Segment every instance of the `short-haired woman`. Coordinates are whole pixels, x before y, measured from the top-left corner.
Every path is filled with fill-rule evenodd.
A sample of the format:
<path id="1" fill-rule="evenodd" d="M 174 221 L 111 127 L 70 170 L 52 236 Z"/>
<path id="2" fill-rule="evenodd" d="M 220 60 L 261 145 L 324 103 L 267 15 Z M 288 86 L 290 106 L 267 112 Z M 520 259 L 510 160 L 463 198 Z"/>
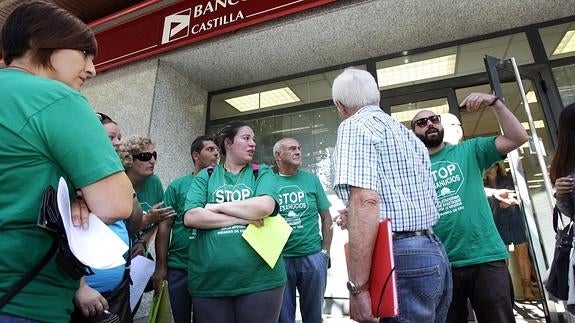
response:
<path id="1" fill-rule="evenodd" d="M 45 256 L 55 238 L 49 233 L 36 226 L 43 191 L 49 185 L 56 187 L 60 177 L 66 179 L 73 201 L 76 189 L 80 191 L 86 204 L 73 203 L 71 213 L 82 216 L 73 218 L 75 225 L 88 225 L 86 207 L 107 224 L 127 218 L 131 211 L 133 190 L 121 164 L 91 106 L 79 90 L 86 80 L 95 75 L 93 59 L 98 47 L 93 33 L 83 22 L 57 6 L 43 2 L 26 2 L 17 7 L 8 17 L 1 31 L 2 55 L 7 68 L 0 70 L 0 156 L 0 179 L 1 185 L 0 208 L 0 295 L 4 295 Z M 73 309 L 73 299 L 80 282 L 66 275 L 56 264 L 55 257 L 51 257 L 47 264 L 18 292 L 0 310 L 0 322 L 68 322 Z"/>

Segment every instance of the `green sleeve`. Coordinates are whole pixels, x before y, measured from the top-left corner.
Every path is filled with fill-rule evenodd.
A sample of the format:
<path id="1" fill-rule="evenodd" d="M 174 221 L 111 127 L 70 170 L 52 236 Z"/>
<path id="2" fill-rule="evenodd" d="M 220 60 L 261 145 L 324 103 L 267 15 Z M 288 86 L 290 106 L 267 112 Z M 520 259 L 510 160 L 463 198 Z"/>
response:
<path id="1" fill-rule="evenodd" d="M 208 176 L 207 169 L 203 169 L 195 178 L 190 187 L 187 193 L 186 198 L 184 205 L 183 212 L 186 212 L 187 210 L 199 207 L 203 207 L 207 204 L 208 188 L 208 182 L 209 178 Z"/>
<path id="2" fill-rule="evenodd" d="M 36 132 L 35 136 L 43 140 L 42 146 L 48 147 L 46 153 L 48 158 L 68 176 L 74 188 L 78 189 L 94 183 L 114 173 L 124 171 L 120 161 L 110 142 L 104 129 L 87 100 L 79 93 L 70 93 L 34 115 L 30 121 L 30 131 Z"/>
<path id="3" fill-rule="evenodd" d="M 254 196 L 262 196 L 267 195 L 273 198 L 275 202 L 275 209 L 271 215 L 273 216 L 277 214 L 279 210 L 279 199 L 276 180 L 275 175 L 269 166 L 261 164 L 256 181 L 256 185 L 254 191 Z"/>
<path id="4" fill-rule="evenodd" d="M 505 158 L 505 156 L 501 156 L 498 151 L 496 147 L 495 142 L 496 137 L 479 137 L 471 140 L 476 140 L 475 149 L 475 154 L 482 171 L 486 170 L 490 167 L 495 163 Z"/>

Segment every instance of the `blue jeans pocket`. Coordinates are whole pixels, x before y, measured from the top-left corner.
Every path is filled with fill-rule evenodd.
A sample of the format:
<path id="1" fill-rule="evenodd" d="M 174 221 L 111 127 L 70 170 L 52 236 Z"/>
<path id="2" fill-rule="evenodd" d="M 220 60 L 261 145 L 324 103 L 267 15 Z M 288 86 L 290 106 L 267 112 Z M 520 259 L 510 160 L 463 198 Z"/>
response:
<path id="1" fill-rule="evenodd" d="M 398 286 L 399 298 L 405 302 L 410 302 L 410 300 L 425 300 L 423 301 L 433 300 L 439 297 L 442 293 L 440 286 L 443 286 L 442 277 L 439 265 L 432 265 L 432 266 L 415 269 L 398 270 L 397 275 L 399 282 Z"/>

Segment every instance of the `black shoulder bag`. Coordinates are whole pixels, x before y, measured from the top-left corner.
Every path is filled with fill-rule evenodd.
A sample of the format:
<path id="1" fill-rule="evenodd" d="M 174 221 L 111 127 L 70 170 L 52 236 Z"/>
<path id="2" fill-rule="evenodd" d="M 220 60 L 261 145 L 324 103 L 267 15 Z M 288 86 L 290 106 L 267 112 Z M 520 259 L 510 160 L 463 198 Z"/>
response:
<path id="1" fill-rule="evenodd" d="M 57 193 L 50 184 L 43 192 L 39 213 L 37 225 L 51 233 L 54 237 L 51 246 L 38 263 L 15 284 L 11 287 L 7 293 L 0 298 L 0 310 L 39 273 L 52 258 L 56 253 L 56 263 L 65 273 L 73 279 L 78 280 L 83 276 L 92 274 L 90 268 L 81 263 L 72 253 L 69 247 L 63 223 L 58 209 L 57 198 Z"/>
<path id="2" fill-rule="evenodd" d="M 558 299 L 563 300 L 567 300 L 569 291 L 568 278 L 569 270 L 573 270 L 570 266 L 570 256 L 573 245 L 574 225 L 574 220 L 572 217 L 568 224 L 563 227 L 563 229 L 558 229 L 558 223 L 561 219 L 562 215 L 557 206 L 555 206 L 553 210 L 553 227 L 556 233 L 556 241 L 553 259 L 549 272 L 549 276 L 545 284 L 547 291 Z"/>

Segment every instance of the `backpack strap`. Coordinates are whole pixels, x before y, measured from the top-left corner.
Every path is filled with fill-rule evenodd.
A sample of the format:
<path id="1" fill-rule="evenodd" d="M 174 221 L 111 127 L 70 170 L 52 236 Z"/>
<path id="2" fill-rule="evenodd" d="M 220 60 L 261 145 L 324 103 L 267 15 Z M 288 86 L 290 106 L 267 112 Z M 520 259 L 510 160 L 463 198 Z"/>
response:
<path id="1" fill-rule="evenodd" d="M 259 164 L 255 163 L 252 163 L 252 168 L 254 177 L 256 180 L 259 172 Z"/>

